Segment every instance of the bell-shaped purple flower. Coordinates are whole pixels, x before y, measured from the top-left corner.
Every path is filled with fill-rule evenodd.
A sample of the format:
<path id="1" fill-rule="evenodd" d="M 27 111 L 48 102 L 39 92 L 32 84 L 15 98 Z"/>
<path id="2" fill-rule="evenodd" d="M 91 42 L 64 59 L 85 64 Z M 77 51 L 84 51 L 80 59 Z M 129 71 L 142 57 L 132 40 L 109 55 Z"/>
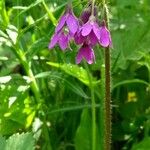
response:
<path id="1" fill-rule="evenodd" d="M 59 45 L 62 50 L 64 50 L 68 47 L 69 39 L 70 36 L 66 35 L 62 32 L 58 33 L 55 33 L 52 38 L 50 42 L 48 47 L 50 48 L 48 49 L 52 49 L 57 43 Z"/>
<path id="2" fill-rule="evenodd" d="M 110 33 L 105 24 L 105 22 L 103 22 L 102 26 L 100 28 L 100 35 L 99 44 L 104 47 L 106 47 L 110 46 L 111 47 L 112 46 L 112 42 Z"/>
<path id="3" fill-rule="evenodd" d="M 74 15 L 72 10 L 71 6 L 68 6 L 66 12 L 65 10 L 65 14 L 61 16 L 61 17 L 57 26 L 55 30 L 55 33 L 51 39 L 51 40 L 48 47 L 50 48 L 48 49 L 52 49 L 57 43 L 63 51 L 64 50 L 68 47 L 68 44 L 70 40 L 74 35 L 77 32 L 79 25 L 78 21 Z"/>
<path id="4" fill-rule="evenodd" d="M 88 64 L 92 64 L 95 60 L 95 57 L 94 52 L 91 47 L 92 46 L 90 46 L 87 44 L 85 42 L 79 50 L 76 58 L 76 63 L 78 64 L 83 60 L 81 59 L 85 59 L 88 63 Z"/>
<path id="5" fill-rule="evenodd" d="M 69 5 L 64 15 L 62 16 L 61 17 L 55 30 L 56 33 L 63 29 L 63 27 L 67 26 L 70 32 L 74 34 L 77 32 L 78 28 L 78 21 L 73 12 L 71 8 L 70 9 Z"/>
<path id="6" fill-rule="evenodd" d="M 89 21 L 82 26 L 81 29 L 81 35 L 86 38 L 87 38 L 87 39 L 89 43 L 89 44 L 94 45 L 97 43 L 98 43 L 98 42 L 100 38 L 100 29 L 98 23 L 96 22 L 96 18 L 93 16 L 92 15 L 89 19 Z"/>
<path id="7" fill-rule="evenodd" d="M 82 37 L 81 30 L 81 29 L 80 27 L 74 36 L 74 40 L 77 45 L 83 44 L 86 39 L 83 35 Z"/>

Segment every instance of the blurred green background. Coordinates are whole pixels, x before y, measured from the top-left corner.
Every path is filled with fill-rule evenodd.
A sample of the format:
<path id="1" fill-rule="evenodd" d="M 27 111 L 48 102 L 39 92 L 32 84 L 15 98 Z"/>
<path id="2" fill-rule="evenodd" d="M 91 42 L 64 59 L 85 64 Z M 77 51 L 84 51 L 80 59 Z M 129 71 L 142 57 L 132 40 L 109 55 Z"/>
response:
<path id="1" fill-rule="evenodd" d="M 0 0 L 0 144 L 1 150 L 28 150 L 32 149 L 53 150 L 91 150 L 91 111 L 90 90 L 87 72 L 85 68 L 84 63 L 79 65 L 75 65 L 75 58 L 79 47 L 72 42 L 69 47 L 73 50 L 68 50 L 64 53 L 57 46 L 52 50 L 48 50 L 48 44 L 54 32 L 56 23 L 64 11 L 66 4 L 66 0 L 6 0 Z M 110 28 L 112 36 L 113 46 L 111 51 L 112 89 L 112 150 L 150 150 L 150 45 L 150 0 L 110 0 L 108 3 L 109 8 Z M 97 147 L 99 147 L 99 141 L 100 137 L 99 130 L 99 124 L 100 118 L 99 109 L 103 91 L 101 83 L 102 69 L 104 58 L 103 49 L 98 46 L 94 49 L 96 57 L 96 63 L 88 66 L 93 77 L 96 104 L 97 122 Z M 73 7 L 75 15 L 79 17 L 82 11 L 86 6 L 87 0 L 73 0 Z M 101 10 L 101 1 L 97 0 L 99 11 Z M 19 145 L 21 139 L 23 142 Z"/>

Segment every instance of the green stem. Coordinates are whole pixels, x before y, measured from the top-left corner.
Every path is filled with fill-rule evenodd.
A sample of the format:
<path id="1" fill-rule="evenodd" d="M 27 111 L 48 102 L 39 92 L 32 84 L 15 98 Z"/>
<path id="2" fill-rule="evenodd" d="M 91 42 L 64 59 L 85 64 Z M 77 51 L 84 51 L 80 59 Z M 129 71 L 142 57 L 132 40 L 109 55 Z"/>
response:
<path id="1" fill-rule="evenodd" d="M 25 71 L 28 77 L 29 77 L 31 81 L 30 85 L 32 93 L 33 92 L 35 99 L 37 103 L 38 104 L 42 104 L 39 102 L 41 102 L 41 98 L 39 89 L 33 73 L 29 63 L 31 62 L 28 62 L 25 56 L 25 52 L 24 54 L 23 52 L 19 47 L 19 45 L 18 40 L 15 45 L 11 39 L 10 40 L 13 46 L 13 51 L 17 58 L 19 59 L 20 63 Z M 18 29 L 19 27 L 19 20 L 18 18 L 17 23 Z M 17 0 L 17 4 L 19 5 L 19 1 Z M 39 107 L 41 105 L 37 106 Z"/>
<path id="2" fill-rule="evenodd" d="M 94 16 L 94 12 L 95 0 L 92 0 L 92 11 L 91 15 Z"/>
<path id="3" fill-rule="evenodd" d="M 5 5 L 5 0 L 1 0 L 0 3 L 0 14 L 2 18 L 2 22 L 5 27 L 7 27 L 7 26 L 9 23 L 9 17 L 8 17 Z"/>
<path id="4" fill-rule="evenodd" d="M 33 93 L 35 97 L 37 103 L 40 102 L 40 97 L 41 99 L 40 94 L 40 92 L 36 81 L 32 71 L 28 62 L 23 52 L 21 51 L 23 50 L 17 49 L 16 48 L 16 53 L 19 60 L 25 71 L 27 75 L 30 79 L 31 81 L 30 86 Z"/>
<path id="5" fill-rule="evenodd" d="M 49 18 L 52 22 L 55 27 L 57 23 L 57 21 L 52 12 L 50 11 L 45 2 L 45 0 L 43 0 L 42 3 L 46 12 L 47 12 Z"/>
<path id="6" fill-rule="evenodd" d="M 105 67 L 103 64 L 101 67 L 101 84 L 100 89 L 101 93 L 100 98 L 100 138 L 101 136 L 100 144 L 101 148 L 100 146 L 100 150 L 104 150 L 105 144 L 104 145 L 105 141 L 105 131 L 104 133 L 105 125 Z"/>
<path id="7" fill-rule="evenodd" d="M 92 111 L 92 150 L 96 150 L 96 110 L 95 105 L 96 107 L 94 93 L 94 88 L 92 80 L 92 76 L 88 67 L 85 61 L 84 65 L 85 63 L 86 70 L 88 74 L 89 80 L 89 86 L 91 89 L 91 95 L 92 109 L 91 107 Z"/>

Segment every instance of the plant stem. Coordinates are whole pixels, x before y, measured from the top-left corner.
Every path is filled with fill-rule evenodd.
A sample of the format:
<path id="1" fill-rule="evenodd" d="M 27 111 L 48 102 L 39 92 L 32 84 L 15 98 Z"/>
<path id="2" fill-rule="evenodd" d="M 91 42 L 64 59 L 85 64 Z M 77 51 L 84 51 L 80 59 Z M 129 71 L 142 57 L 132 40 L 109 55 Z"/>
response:
<path id="1" fill-rule="evenodd" d="M 101 80 L 100 89 L 101 93 L 100 98 L 100 138 L 101 136 L 100 145 L 100 150 L 104 150 L 105 144 L 104 145 L 105 141 L 105 130 L 104 132 L 105 126 L 105 67 L 103 64 L 101 67 Z"/>
<path id="2" fill-rule="evenodd" d="M 89 69 L 87 64 L 86 63 L 85 61 L 84 65 L 85 63 L 86 70 L 88 74 L 89 82 L 89 86 L 91 89 L 91 95 L 92 109 L 92 150 L 96 150 L 96 110 L 95 105 L 96 107 L 94 93 L 94 88 L 92 80 L 92 76 Z"/>
<path id="3" fill-rule="evenodd" d="M 35 97 L 36 102 L 39 103 L 40 101 L 40 97 L 41 99 L 39 89 L 36 81 L 32 71 L 28 62 L 26 59 L 26 58 L 23 52 L 21 51 L 23 50 L 17 49 L 16 48 L 16 53 L 18 58 L 26 73 L 30 79 L 31 81 L 30 86 L 33 93 Z"/>
<path id="4" fill-rule="evenodd" d="M 92 0 L 92 11 L 91 15 L 94 16 L 94 10 L 95 4 L 95 0 Z"/>
<path id="5" fill-rule="evenodd" d="M 49 18 L 52 22 L 55 27 L 57 23 L 57 21 L 53 14 L 49 9 L 45 2 L 45 0 L 43 0 L 42 3 L 46 12 L 47 12 Z"/>
<path id="6" fill-rule="evenodd" d="M 111 71 L 110 66 L 111 68 L 110 60 L 111 62 L 110 55 L 110 50 L 109 45 L 106 49 L 105 47 L 105 59 L 104 57 L 105 61 L 105 91 L 104 108 L 104 114 L 105 118 L 104 116 L 105 121 L 104 132 L 104 150 L 110 150 L 111 148 Z M 104 18 L 106 25 L 107 29 L 108 27 L 108 11 L 106 3 L 106 0 L 101 1 L 103 2 L 104 14 Z"/>
<path id="7" fill-rule="evenodd" d="M 25 56 L 25 54 L 19 47 L 19 43 L 18 41 L 14 44 L 11 38 L 10 41 L 12 43 L 13 47 L 13 51 L 17 58 L 19 59 L 20 63 L 25 71 L 27 75 L 30 79 L 31 81 L 30 86 L 31 90 L 33 93 L 37 104 L 41 104 L 41 98 L 39 89 L 35 78 L 31 68 L 30 69 L 30 65 Z M 17 21 L 17 26 L 19 30 L 19 24 L 20 26 L 19 18 Z M 19 5 L 19 0 L 17 0 L 17 4 Z"/>
<path id="8" fill-rule="evenodd" d="M 104 142 L 105 146 L 105 150 L 110 150 L 111 148 L 111 98 L 110 83 L 111 82 L 110 79 L 110 50 L 111 49 L 107 48 L 105 50 L 105 110 L 104 108 L 105 112 L 105 144 Z"/>

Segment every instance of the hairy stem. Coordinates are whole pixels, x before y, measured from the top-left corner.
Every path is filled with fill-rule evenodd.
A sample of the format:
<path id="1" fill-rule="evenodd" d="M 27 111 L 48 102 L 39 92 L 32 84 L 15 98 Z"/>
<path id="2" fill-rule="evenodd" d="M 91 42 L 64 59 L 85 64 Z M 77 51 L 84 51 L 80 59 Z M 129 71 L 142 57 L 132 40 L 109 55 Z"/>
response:
<path id="1" fill-rule="evenodd" d="M 111 68 L 110 70 L 111 66 L 110 61 L 111 61 L 110 56 L 110 50 L 109 45 L 106 49 L 105 47 L 105 91 L 104 112 L 105 118 L 104 116 L 105 120 L 104 133 L 104 140 L 105 138 L 104 145 L 104 150 L 110 150 L 111 148 Z M 108 15 L 108 11 L 106 3 L 106 0 L 101 1 L 103 2 L 104 15 L 104 19 L 106 23 L 106 27 L 108 28 L 108 20 L 109 22 Z"/>
<path id="2" fill-rule="evenodd" d="M 111 98 L 110 83 L 110 50 L 111 49 L 107 48 L 105 50 L 105 110 L 104 108 L 105 112 L 105 131 L 104 129 L 105 133 L 105 150 L 110 150 L 111 148 Z"/>

